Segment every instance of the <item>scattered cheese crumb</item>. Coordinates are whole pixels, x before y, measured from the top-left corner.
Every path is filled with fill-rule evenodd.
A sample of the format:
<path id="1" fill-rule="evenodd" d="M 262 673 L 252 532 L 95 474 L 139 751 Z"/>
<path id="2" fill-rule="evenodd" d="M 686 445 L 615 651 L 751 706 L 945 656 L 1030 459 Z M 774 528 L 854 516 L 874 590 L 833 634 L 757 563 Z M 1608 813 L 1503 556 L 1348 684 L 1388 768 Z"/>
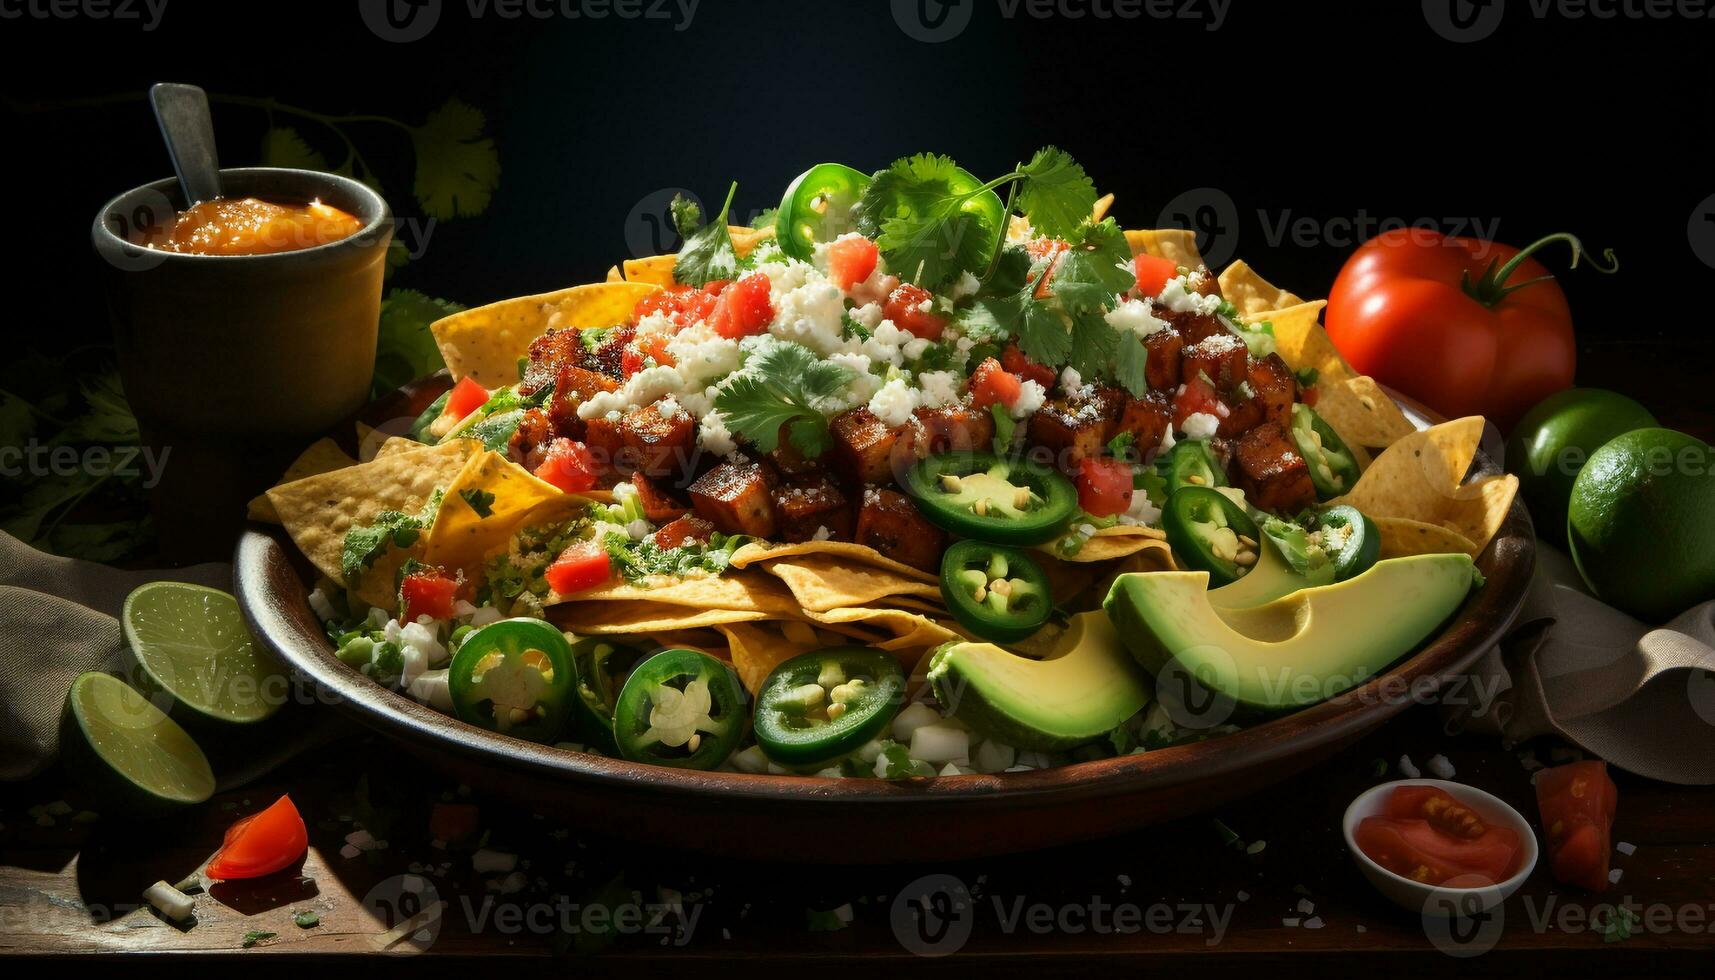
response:
<path id="1" fill-rule="evenodd" d="M 1401 755 L 1398 765 L 1398 769 L 1405 777 L 1414 779 L 1421 777 L 1421 772 L 1408 755 Z"/>
<path id="2" fill-rule="evenodd" d="M 1444 754 L 1436 754 L 1427 761 L 1426 765 L 1430 773 L 1441 779 L 1450 779 L 1455 775 L 1456 769 Z"/>

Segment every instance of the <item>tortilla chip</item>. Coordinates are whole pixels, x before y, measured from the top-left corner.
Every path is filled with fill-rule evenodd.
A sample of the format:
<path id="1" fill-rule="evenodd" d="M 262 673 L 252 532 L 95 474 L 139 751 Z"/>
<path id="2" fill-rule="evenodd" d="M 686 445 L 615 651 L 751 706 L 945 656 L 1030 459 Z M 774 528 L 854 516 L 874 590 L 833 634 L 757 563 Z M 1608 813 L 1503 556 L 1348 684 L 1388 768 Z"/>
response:
<path id="1" fill-rule="evenodd" d="M 334 471 L 357 464 L 333 439 L 323 438 L 307 447 L 288 467 L 276 483 L 276 487 L 309 477 Z M 281 518 L 265 492 L 250 500 L 248 507 L 248 519 L 280 525 Z"/>
<path id="2" fill-rule="evenodd" d="M 1056 541 L 1037 546 L 1037 550 L 1053 555 L 1063 561 L 1074 563 L 1093 563 L 1123 558 L 1146 551 L 1159 550 L 1171 555 L 1171 550 L 1165 539 L 1165 533 L 1159 529 L 1137 525 L 1116 525 L 1098 530 L 1075 555 L 1067 555 L 1057 550 Z"/>
<path id="3" fill-rule="evenodd" d="M 545 604 L 589 602 L 619 602 L 640 601 L 695 608 L 765 612 L 776 615 L 787 615 L 797 612 L 798 604 L 781 584 L 758 569 L 708 577 L 679 579 L 663 585 L 640 585 L 616 583 L 571 595 L 550 595 Z"/>
<path id="4" fill-rule="evenodd" d="M 454 381 L 470 376 L 490 389 L 518 381 L 518 360 L 527 355 L 529 343 L 551 328 L 600 328 L 627 321 L 637 302 L 660 288 L 650 284 L 605 282 L 571 287 L 557 292 L 506 300 L 454 314 L 431 324 L 431 330 Z"/>
<path id="5" fill-rule="evenodd" d="M 1366 376 L 1357 376 L 1341 382 L 1316 385 L 1317 399 L 1314 408 L 1352 448 L 1384 449 L 1417 430 L 1396 403 L 1373 379 Z"/>
<path id="6" fill-rule="evenodd" d="M 474 575 L 488 553 L 505 549 L 514 531 L 528 523 L 545 523 L 566 518 L 586 501 L 581 497 L 566 493 L 529 473 L 501 453 L 486 451 L 471 458 L 453 480 L 425 540 L 424 562 Z"/>
<path id="7" fill-rule="evenodd" d="M 622 282 L 626 280 L 619 266 L 611 266 L 605 279 L 606 282 Z"/>
<path id="8" fill-rule="evenodd" d="M 733 666 L 745 688 L 754 696 L 758 695 L 764 681 L 780 664 L 794 657 L 825 646 L 811 629 L 807 635 L 788 636 L 772 624 L 729 623 L 714 627 L 727 638 Z"/>
<path id="9" fill-rule="evenodd" d="M 803 610 L 824 611 L 838 607 L 862 605 L 884 599 L 894 600 L 909 596 L 939 599 L 939 586 L 928 583 L 915 576 L 908 576 L 869 564 L 845 561 L 830 555 L 806 555 L 796 559 L 770 561 L 761 566 L 784 583 Z"/>
<path id="10" fill-rule="evenodd" d="M 415 449 L 422 448 L 425 444 L 406 437 L 394 436 L 386 439 L 375 452 L 374 458 L 381 459 L 401 453 L 414 451 Z"/>
<path id="11" fill-rule="evenodd" d="M 1097 200 L 1092 208 L 1091 219 L 1092 223 L 1099 223 L 1105 218 L 1115 199 L 1114 193 L 1108 193 Z"/>
<path id="12" fill-rule="evenodd" d="M 1124 233 L 1133 255 L 1145 253 L 1174 261 L 1179 267 L 1194 269 L 1204 264 L 1193 231 L 1180 229 L 1164 229 L 1160 230 L 1129 230 Z"/>
<path id="13" fill-rule="evenodd" d="M 555 606 L 548 611 L 549 619 L 563 628 L 580 635 L 642 635 L 775 619 L 776 615 L 761 611 L 701 609 L 641 601 L 567 603 Z"/>
<path id="14" fill-rule="evenodd" d="M 342 582 L 341 554 L 346 533 L 353 527 L 371 523 L 377 515 L 388 510 L 411 514 L 422 510 L 436 489 L 450 486 L 465 465 L 475 444 L 467 440 L 456 440 L 443 446 L 427 447 L 301 479 L 271 489 L 266 494 L 297 547 L 316 568 L 333 581 Z"/>
<path id="15" fill-rule="evenodd" d="M 1357 376 L 1344 360 L 1320 323 L 1320 315 L 1327 301 L 1317 300 L 1274 309 L 1262 315 L 1247 318 L 1250 323 L 1266 321 L 1271 324 L 1277 350 L 1282 358 L 1296 371 L 1312 369 L 1318 373 L 1318 384 L 1341 382 Z"/>
<path id="16" fill-rule="evenodd" d="M 652 284 L 667 288 L 676 284 L 672 274 L 676 264 L 676 255 L 668 254 L 636 259 L 628 259 L 623 263 L 624 281 L 636 283 Z"/>
<path id="17" fill-rule="evenodd" d="M 775 237 L 775 228 L 771 226 L 760 229 L 755 229 L 743 226 L 729 226 L 729 236 L 732 241 L 736 255 L 742 259 L 746 257 L 760 244 Z"/>
<path id="18" fill-rule="evenodd" d="M 1490 476 L 1464 483 L 1483 432 L 1483 418 L 1473 416 L 1444 423 L 1403 437 L 1377 456 L 1350 492 L 1335 502 L 1348 503 L 1373 518 L 1389 517 L 1431 524 L 1468 539 L 1480 553 L 1505 520 L 1518 487 L 1518 479 L 1510 474 Z"/>
<path id="19" fill-rule="evenodd" d="M 1438 525 L 1403 518 L 1385 517 L 1372 517 L 1380 535 L 1379 557 L 1383 559 L 1425 554 L 1464 553 L 1476 557 L 1482 550 L 1476 543 L 1461 534 Z"/>
<path id="20" fill-rule="evenodd" d="M 1263 318 L 1259 314 L 1305 304 L 1303 299 L 1266 281 L 1244 262 L 1240 260 L 1232 262 L 1218 277 L 1222 296 L 1236 307 L 1244 319 Z"/>
<path id="21" fill-rule="evenodd" d="M 872 644 L 878 648 L 894 652 L 917 649 L 968 637 L 943 623 L 916 612 L 894 608 L 870 606 L 840 608 L 818 612 L 805 610 L 804 615 L 815 622 L 828 625 L 859 624 L 891 633 L 893 637 Z M 908 670 L 912 664 L 905 664 Z"/>
<path id="22" fill-rule="evenodd" d="M 903 576 L 932 584 L 938 581 L 937 576 L 887 558 L 870 547 L 849 542 L 827 541 L 809 541 L 793 544 L 777 544 L 766 542 L 756 542 L 742 546 L 731 556 L 730 565 L 741 569 L 754 562 L 816 554 L 830 555 L 888 570 Z"/>

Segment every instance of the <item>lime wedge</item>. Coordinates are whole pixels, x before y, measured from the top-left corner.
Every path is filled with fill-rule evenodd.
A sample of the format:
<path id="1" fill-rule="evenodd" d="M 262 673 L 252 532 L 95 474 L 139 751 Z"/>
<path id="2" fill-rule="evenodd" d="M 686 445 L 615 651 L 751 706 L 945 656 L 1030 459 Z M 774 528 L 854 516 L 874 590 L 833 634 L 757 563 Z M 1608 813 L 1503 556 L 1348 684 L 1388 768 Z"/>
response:
<path id="1" fill-rule="evenodd" d="M 196 715 L 242 725 L 260 721 L 272 715 L 285 702 L 289 686 L 281 668 L 248 631 L 233 596 L 218 590 L 185 583 L 157 582 L 141 585 L 126 598 L 121 617 L 123 632 L 143 674 L 135 680 L 143 689 L 160 688 Z"/>
<path id="2" fill-rule="evenodd" d="M 201 803 L 215 791 L 215 779 L 207 758 L 190 736 L 149 700 L 118 678 L 97 671 L 79 675 L 68 692 L 66 722 L 62 730 L 62 750 L 71 774 L 103 796 L 114 797 L 116 802 L 179 805 Z"/>

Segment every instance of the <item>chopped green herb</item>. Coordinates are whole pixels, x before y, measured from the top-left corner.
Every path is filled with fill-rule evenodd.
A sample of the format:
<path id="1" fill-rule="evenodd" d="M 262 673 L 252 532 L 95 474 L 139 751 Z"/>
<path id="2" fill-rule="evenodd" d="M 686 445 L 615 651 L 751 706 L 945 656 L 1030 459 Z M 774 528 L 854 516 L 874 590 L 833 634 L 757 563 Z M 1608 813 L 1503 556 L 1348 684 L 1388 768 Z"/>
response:
<path id="1" fill-rule="evenodd" d="M 717 217 L 686 238 L 677 256 L 673 272 L 676 281 L 701 288 L 710 282 L 734 278 L 738 267 L 738 259 L 730 235 L 727 218 L 737 186 L 736 182 L 731 185 L 725 202 Z M 679 221 L 679 213 L 674 213 L 675 223 Z"/>
<path id="2" fill-rule="evenodd" d="M 1003 456 L 1010 454 L 1017 423 L 1004 406 L 997 402 L 989 406 L 995 424 L 993 440 L 993 447 L 996 455 Z"/>
<path id="3" fill-rule="evenodd" d="M 385 511 L 377 515 L 371 524 L 352 528 L 344 538 L 341 559 L 342 572 L 348 584 L 355 581 L 391 546 L 407 548 L 414 544 L 421 531 L 432 524 L 440 506 L 443 494 L 438 488 L 417 515 L 407 515 L 397 511 Z"/>
<path id="4" fill-rule="evenodd" d="M 492 492 L 483 490 L 479 488 L 466 488 L 459 491 L 461 497 L 470 508 L 480 517 L 486 518 L 492 516 L 492 506 L 496 499 L 496 495 Z"/>
<path id="5" fill-rule="evenodd" d="M 243 948 L 250 948 L 262 941 L 273 938 L 278 934 L 270 931 L 250 931 L 243 934 L 242 943 Z"/>
<path id="6" fill-rule="evenodd" d="M 795 343 L 775 343 L 752 355 L 742 371 L 716 395 L 716 408 L 724 415 L 728 429 L 743 436 L 764 453 L 777 449 L 782 428 L 787 428 L 792 445 L 809 458 L 819 457 L 832 446 L 826 419 L 816 402 L 831 397 L 847 387 L 854 373 L 843 365 L 821 359 L 813 351 Z"/>
<path id="7" fill-rule="evenodd" d="M 689 240 L 703 226 L 703 218 L 700 205 L 681 194 L 675 194 L 669 206 L 671 218 L 676 230 L 682 239 Z"/>
<path id="8" fill-rule="evenodd" d="M 318 914 L 312 911 L 305 911 L 295 914 L 293 921 L 300 928 L 307 929 L 315 927 L 320 924 L 320 919 Z"/>

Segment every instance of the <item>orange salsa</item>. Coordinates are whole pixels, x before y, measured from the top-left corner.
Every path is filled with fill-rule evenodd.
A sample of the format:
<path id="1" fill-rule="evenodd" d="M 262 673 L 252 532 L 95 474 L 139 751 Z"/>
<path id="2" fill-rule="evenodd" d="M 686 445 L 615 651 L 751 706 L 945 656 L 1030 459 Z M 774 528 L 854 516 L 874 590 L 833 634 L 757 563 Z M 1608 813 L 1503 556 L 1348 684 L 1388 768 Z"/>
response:
<path id="1" fill-rule="evenodd" d="M 213 255 L 258 255 L 305 249 L 334 242 L 355 234 L 363 226 L 355 216 L 317 200 L 304 204 L 283 205 L 248 197 L 240 199 L 219 198 L 203 202 L 177 214 L 175 219 L 142 232 L 134 239 L 136 244 L 172 252 Z"/>

